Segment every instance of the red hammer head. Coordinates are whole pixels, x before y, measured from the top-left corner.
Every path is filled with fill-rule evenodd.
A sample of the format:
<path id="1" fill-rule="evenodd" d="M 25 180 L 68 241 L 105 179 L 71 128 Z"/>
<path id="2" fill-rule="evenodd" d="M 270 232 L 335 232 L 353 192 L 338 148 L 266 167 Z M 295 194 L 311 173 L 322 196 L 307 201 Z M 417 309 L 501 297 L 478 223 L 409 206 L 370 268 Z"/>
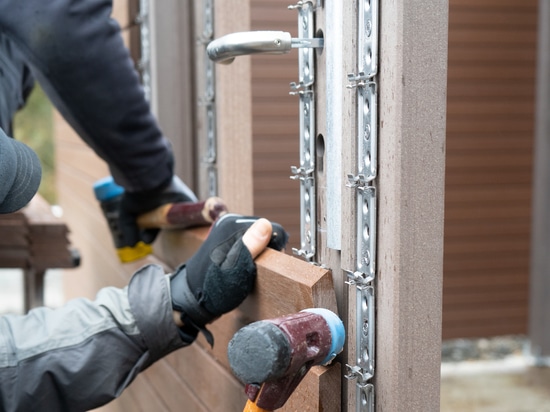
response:
<path id="1" fill-rule="evenodd" d="M 255 322 L 239 330 L 230 342 L 228 348 L 228 354 L 230 365 L 234 373 L 246 386 L 245 390 L 249 398 L 259 407 L 269 410 L 281 408 L 305 375 L 312 366 L 330 362 L 343 347 L 345 333 L 341 320 L 332 312 L 325 309 L 309 309 L 298 313 L 279 318 Z"/>

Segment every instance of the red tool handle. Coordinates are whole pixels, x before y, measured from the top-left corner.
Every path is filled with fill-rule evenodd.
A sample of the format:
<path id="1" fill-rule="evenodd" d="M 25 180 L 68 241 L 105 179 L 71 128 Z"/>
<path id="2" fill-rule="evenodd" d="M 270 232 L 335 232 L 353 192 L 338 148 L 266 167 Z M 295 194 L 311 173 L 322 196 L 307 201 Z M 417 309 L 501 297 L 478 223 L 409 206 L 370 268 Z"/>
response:
<path id="1" fill-rule="evenodd" d="M 227 213 L 227 208 L 223 200 L 217 197 L 209 197 L 206 201 L 198 202 L 185 202 L 168 204 L 146 213 L 138 217 L 137 222 L 139 227 L 144 228 L 178 228 L 182 229 L 197 226 L 201 226 L 210 225 L 220 216 Z"/>

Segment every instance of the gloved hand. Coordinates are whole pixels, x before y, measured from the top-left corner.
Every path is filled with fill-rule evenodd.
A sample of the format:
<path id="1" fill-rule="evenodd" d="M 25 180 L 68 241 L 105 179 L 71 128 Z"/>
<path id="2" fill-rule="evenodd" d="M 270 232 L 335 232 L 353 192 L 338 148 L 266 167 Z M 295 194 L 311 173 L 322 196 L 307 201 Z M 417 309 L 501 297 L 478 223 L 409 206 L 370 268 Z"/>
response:
<path id="1" fill-rule="evenodd" d="M 124 192 L 121 199 L 118 214 L 118 221 L 120 236 L 121 238 L 119 242 L 124 246 L 128 246 L 134 248 L 144 248 L 144 255 L 150 253 L 150 245 L 155 239 L 159 232 L 159 229 L 140 229 L 137 225 L 136 221 L 138 216 L 168 203 L 183 202 L 198 202 L 196 195 L 191 190 L 180 178 L 174 175 L 169 185 L 155 190 L 130 193 L 131 192 Z M 126 261 L 123 256 L 120 256 L 122 261 Z M 119 256 L 122 252 L 117 244 L 119 251 Z M 136 253 L 135 250 L 131 253 Z"/>
<path id="2" fill-rule="evenodd" d="M 210 332 L 206 330 L 205 325 L 240 305 L 253 288 L 256 275 L 256 267 L 253 260 L 266 246 L 279 250 L 284 248 L 288 240 L 288 235 L 280 224 L 271 223 L 271 233 L 266 233 L 265 244 L 253 237 L 259 234 L 254 231 L 244 232 L 260 218 L 228 214 L 218 219 L 212 227 L 208 237 L 196 254 L 185 264 L 179 267 L 170 278 L 172 305 L 173 309 L 181 314 L 180 318 L 183 325 L 180 329 L 180 334 L 185 343 L 192 343 L 200 330 L 203 332 L 208 342 L 213 346 L 213 338 Z M 258 224 L 256 228 L 265 229 L 265 225 Z M 243 243 L 243 236 L 248 237 Z"/>

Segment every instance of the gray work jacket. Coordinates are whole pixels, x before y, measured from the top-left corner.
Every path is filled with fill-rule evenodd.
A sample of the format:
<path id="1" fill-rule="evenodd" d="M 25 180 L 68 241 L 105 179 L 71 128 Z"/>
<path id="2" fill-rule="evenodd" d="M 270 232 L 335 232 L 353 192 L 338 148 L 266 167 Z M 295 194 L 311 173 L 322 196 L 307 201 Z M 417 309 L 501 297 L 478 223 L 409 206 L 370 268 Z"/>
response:
<path id="1" fill-rule="evenodd" d="M 138 374 L 160 358 L 184 345 L 173 320 L 169 282 L 161 267 L 156 265 L 148 265 L 136 272 L 125 289 L 109 287 L 101 290 L 93 302 L 86 299 L 74 299 L 59 309 L 37 308 L 23 316 L 7 315 L 0 318 L 0 410 L 8 412 L 51 411 L 86 411 L 100 406 L 119 396 Z"/>

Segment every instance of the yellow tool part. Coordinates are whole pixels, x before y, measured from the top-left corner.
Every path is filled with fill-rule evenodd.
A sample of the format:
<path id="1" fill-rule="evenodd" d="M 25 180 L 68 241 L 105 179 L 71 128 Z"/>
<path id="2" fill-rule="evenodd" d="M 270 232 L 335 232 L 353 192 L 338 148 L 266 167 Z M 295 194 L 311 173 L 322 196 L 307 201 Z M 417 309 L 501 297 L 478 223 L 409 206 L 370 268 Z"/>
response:
<path id="1" fill-rule="evenodd" d="M 244 412 L 270 412 L 270 411 L 263 409 L 259 407 L 253 402 L 250 400 L 248 400 L 243 411 Z"/>
<path id="2" fill-rule="evenodd" d="M 140 240 L 136 245 L 131 247 L 127 246 L 117 249 L 117 254 L 121 262 L 124 263 L 132 262 L 139 259 L 143 258 L 152 253 L 153 250 L 151 245 L 147 244 Z"/>

